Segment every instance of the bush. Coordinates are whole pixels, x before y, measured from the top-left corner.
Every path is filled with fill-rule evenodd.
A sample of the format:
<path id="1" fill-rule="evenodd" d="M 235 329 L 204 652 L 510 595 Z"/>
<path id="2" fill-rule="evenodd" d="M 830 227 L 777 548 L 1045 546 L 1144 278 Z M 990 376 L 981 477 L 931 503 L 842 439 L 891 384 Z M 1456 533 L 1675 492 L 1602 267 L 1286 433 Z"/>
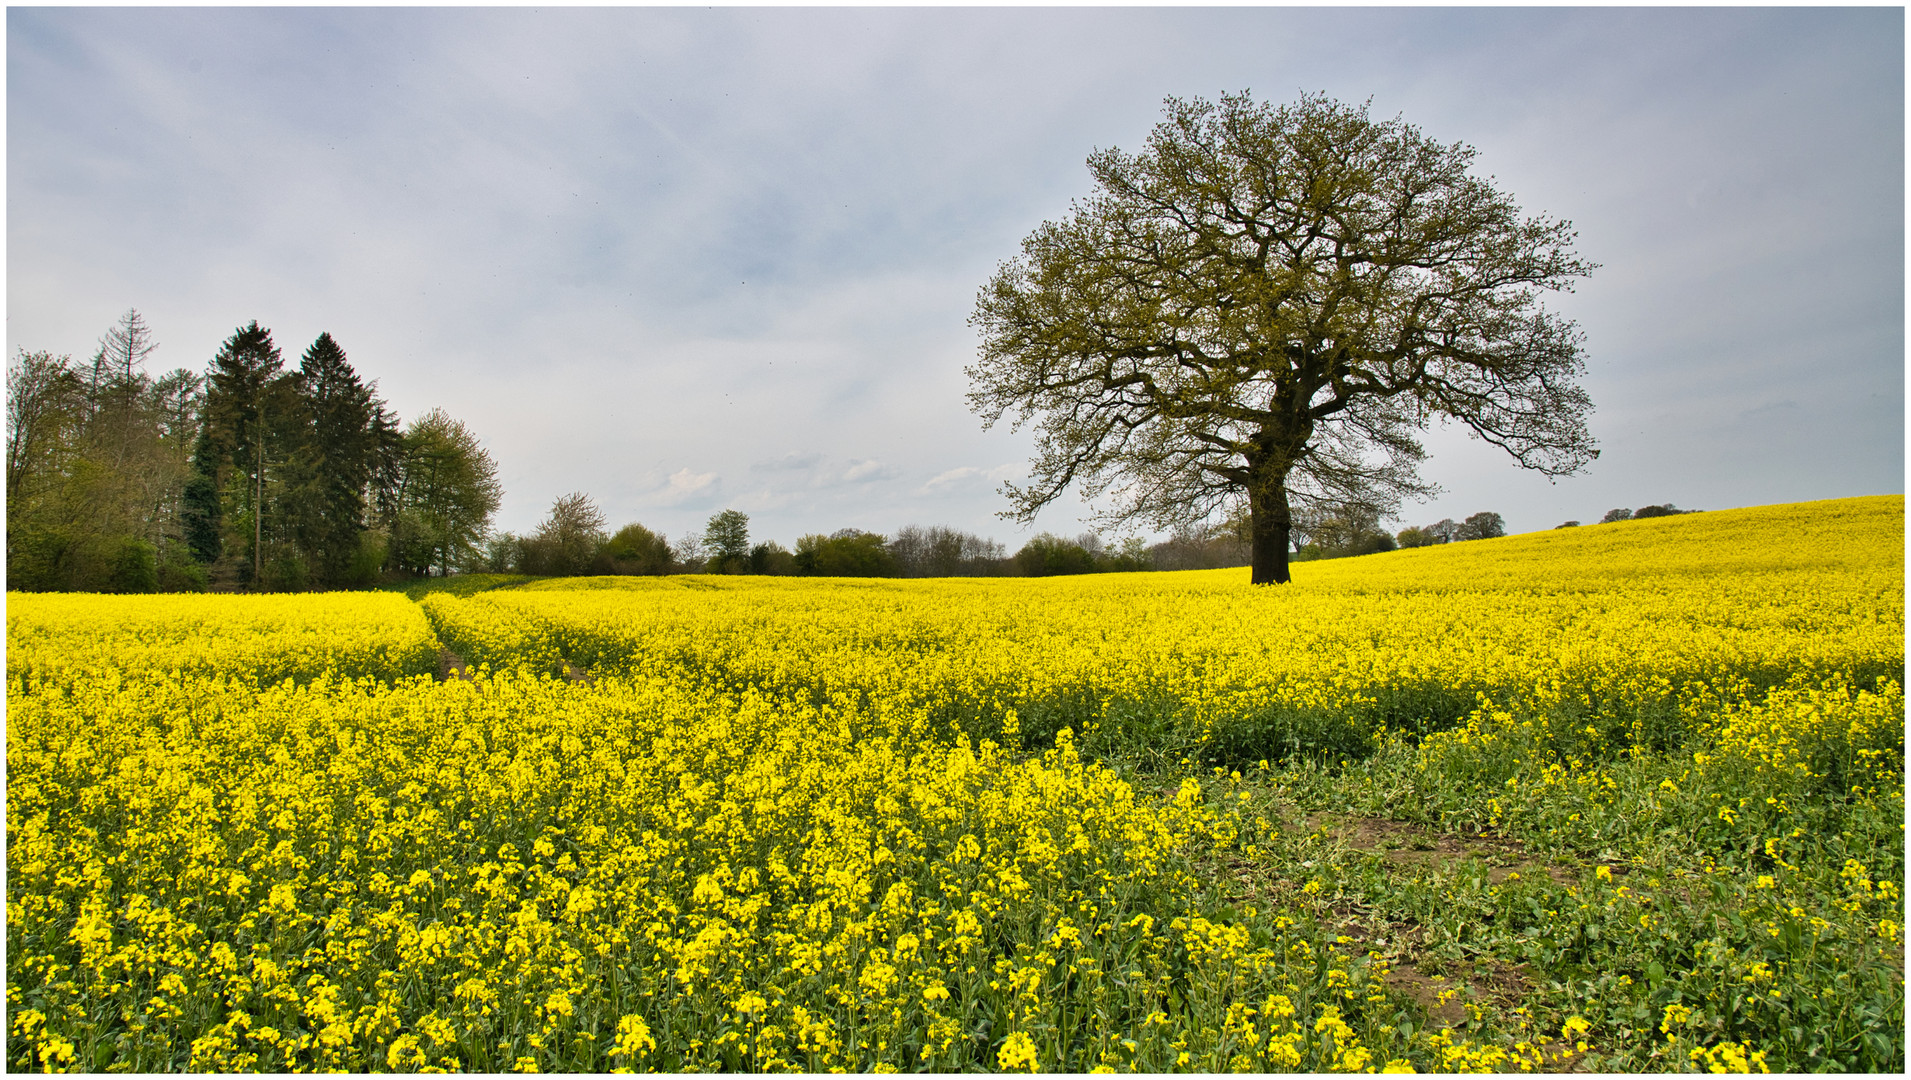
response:
<path id="1" fill-rule="evenodd" d="M 281 592 L 295 592 L 308 590 L 313 584 L 310 568 L 303 556 L 294 549 L 288 548 L 282 549 L 263 565 L 259 586 L 268 591 Z"/>
<path id="2" fill-rule="evenodd" d="M 205 592 L 209 584 L 209 574 L 207 568 L 194 558 L 191 547 L 184 541 L 169 540 L 159 550 L 156 569 L 156 591 L 171 593 L 190 592 Z M 374 576 L 378 568 L 373 565 Z"/>
<path id="3" fill-rule="evenodd" d="M 117 593 L 149 593 L 158 591 L 159 585 L 157 550 L 150 542 L 133 537 L 125 537 L 118 542 L 103 591 Z"/>

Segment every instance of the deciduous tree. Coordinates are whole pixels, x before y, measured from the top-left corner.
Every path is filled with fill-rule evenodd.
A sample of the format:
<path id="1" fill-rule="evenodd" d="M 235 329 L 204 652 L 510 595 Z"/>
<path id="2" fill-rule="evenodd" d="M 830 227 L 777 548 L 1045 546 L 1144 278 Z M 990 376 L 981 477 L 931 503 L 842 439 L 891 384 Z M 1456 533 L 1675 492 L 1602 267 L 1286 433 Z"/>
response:
<path id="1" fill-rule="evenodd" d="M 711 517 L 706 526 L 703 539 L 708 560 L 705 570 L 712 573 L 740 573 L 748 571 L 750 564 L 750 551 L 747 515 L 734 509 L 727 509 Z"/>
<path id="2" fill-rule="evenodd" d="M 392 529 L 391 556 L 398 569 L 411 574 L 429 575 L 434 567 L 441 577 L 455 567 L 478 561 L 479 549 L 502 495 L 494 460 L 464 425 L 436 407 L 413 421 L 405 430 Z"/>
<path id="3" fill-rule="evenodd" d="M 1105 149 L 1088 158 L 1097 191 L 1062 220 L 1041 225 L 980 293 L 971 322 L 983 335 L 979 358 L 969 369 L 971 406 L 991 425 L 1007 414 L 1036 425 L 1037 453 L 1027 486 L 1005 485 L 1014 517 L 1026 521 L 1073 484 L 1089 497 L 1116 496 L 1103 518 L 1169 527 L 1244 508 L 1250 518 L 1255 583 L 1286 582 L 1293 506 L 1323 501 L 1372 505 L 1390 515 L 1401 497 L 1431 490 L 1416 475 L 1423 452 L 1414 434 L 1431 419 L 1448 417 L 1547 476 L 1574 473 L 1597 455 L 1584 421 L 1591 402 L 1576 381 L 1584 368 L 1577 326 L 1539 305 L 1541 292 L 1565 289 L 1594 267 L 1574 254 L 1569 223 L 1524 215 L 1511 197 L 1474 172 L 1471 147 L 1435 142 L 1401 120 L 1373 121 L 1365 108 L 1314 96 L 1276 108 L 1241 94 L 1212 102 L 1173 100 L 1139 156 Z"/>
<path id="4" fill-rule="evenodd" d="M 549 514 L 532 536 L 524 541 L 523 568 L 526 573 L 560 576 L 576 576 L 592 572 L 592 562 L 606 541 L 606 520 L 592 498 L 581 491 L 556 498 Z"/>

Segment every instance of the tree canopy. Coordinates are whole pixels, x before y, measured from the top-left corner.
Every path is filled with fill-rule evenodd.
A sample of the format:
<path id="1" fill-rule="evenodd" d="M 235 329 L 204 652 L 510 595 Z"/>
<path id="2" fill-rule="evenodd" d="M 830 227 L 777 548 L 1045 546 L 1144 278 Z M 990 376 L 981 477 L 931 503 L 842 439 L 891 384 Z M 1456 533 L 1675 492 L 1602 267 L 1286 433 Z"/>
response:
<path id="1" fill-rule="evenodd" d="M 1403 498 L 1434 490 L 1418 477 L 1418 430 L 1435 417 L 1457 421 L 1525 466 L 1554 477 L 1580 470 L 1598 453 L 1584 422 L 1591 402 L 1581 386 L 1583 336 L 1574 324 L 1539 305 L 1542 291 L 1564 290 L 1595 267 L 1573 254 L 1570 223 L 1523 215 L 1511 197 L 1472 172 L 1473 148 L 1435 142 L 1401 120 L 1375 121 L 1366 109 L 1314 95 L 1277 108 L 1240 94 L 1216 102 L 1170 99 L 1142 154 L 1098 150 L 1087 160 L 1097 190 L 1061 220 L 1043 223 L 980 292 L 971 321 L 983 336 L 968 398 L 987 426 L 1012 413 L 1015 427 L 1034 421 L 1038 449 L 1027 486 L 1005 485 L 1013 517 L 1026 521 L 1073 484 L 1088 498 L 1115 497 L 1103 519 L 1173 528 L 1247 511 L 1255 583 L 1286 581 L 1293 507 L 1353 506 L 1389 515 Z"/>
<path id="2" fill-rule="evenodd" d="M 392 531 L 393 561 L 404 571 L 428 575 L 434 566 L 442 577 L 454 567 L 477 561 L 479 546 L 489 530 L 490 517 L 501 502 L 502 488 L 496 476 L 496 464 L 471 431 L 436 407 L 414 420 L 404 431 L 400 488 L 396 500 L 398 508 Z"/>

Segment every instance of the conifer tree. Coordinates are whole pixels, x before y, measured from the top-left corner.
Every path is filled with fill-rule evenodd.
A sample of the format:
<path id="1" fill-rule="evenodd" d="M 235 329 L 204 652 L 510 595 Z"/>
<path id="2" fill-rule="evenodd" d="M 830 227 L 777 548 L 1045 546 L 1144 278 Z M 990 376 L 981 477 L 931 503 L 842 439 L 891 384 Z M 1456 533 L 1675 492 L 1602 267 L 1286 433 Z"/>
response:
<path id="1" fill-rule="evenodd" d="M 360 549 L 366 522 L 367 491 L 376 465 L 377 437 L 373 421 L 380 410 L 371 388 L 360 381 L 336 340 L 323 332 L 302 355 L 297 383 L 300 400 L 297 447 L 287 464 L 288 514 L 292 522 L 291 533 L 320 583 L 341 584 Z"/>
<path id="2" fill-rule="evenodd" d="M 250 581 L 257 582 L 262 578 L 266 482 L 269 460 L 270 422 L 282 417 L 287 397 L 280 350 L 274 345 L 270 333 L 254 320 L 228 338 L 215 356 L 207 382 L 205 420 L 209 435 L 207 448 L 215 468 L 214 480 L 224 502 L 239 512 L 223 515 L 227 521 L 246 528 L 240 542 L 250 549 Z"/>

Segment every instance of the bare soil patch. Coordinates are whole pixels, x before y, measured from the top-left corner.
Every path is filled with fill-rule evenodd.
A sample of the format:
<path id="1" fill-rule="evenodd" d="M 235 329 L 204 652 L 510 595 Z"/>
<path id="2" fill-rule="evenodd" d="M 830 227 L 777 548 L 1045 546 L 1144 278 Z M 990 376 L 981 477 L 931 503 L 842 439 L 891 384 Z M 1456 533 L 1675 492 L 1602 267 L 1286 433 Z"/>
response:
<path id="1" fill-rule="evenodd" d="M 1579 882 L 1581 870 L 1532 858 L 1521 841 L 1491 833 L 1464 834 L 1438 833 L 1405 823 L 1374 817 L 1320 813 L 1309 818 L 1308 825 L 1344 842 L 1353 850 L 1380 856 L 1391 865 L 1404 868 L 1430 868 L 1454 865 L 1475 858 L 1487 863 L 1488 880 L 1494 884 L 1504 883 L 1515 875 L 1529 877 L 1542 874 L 1558 885 L 1571 885 Z M 1627 872 L 1623 866 L 1611 865 L 1610 870 L 1616 877 Z"/>
<path id="2" fill-rule="evenodd" d="M 447 649 L 440 648 L 436 681 L 443 682 L 455 678 L 468 681 L 474 678 L 469 666 L 463 657 Z"/>

